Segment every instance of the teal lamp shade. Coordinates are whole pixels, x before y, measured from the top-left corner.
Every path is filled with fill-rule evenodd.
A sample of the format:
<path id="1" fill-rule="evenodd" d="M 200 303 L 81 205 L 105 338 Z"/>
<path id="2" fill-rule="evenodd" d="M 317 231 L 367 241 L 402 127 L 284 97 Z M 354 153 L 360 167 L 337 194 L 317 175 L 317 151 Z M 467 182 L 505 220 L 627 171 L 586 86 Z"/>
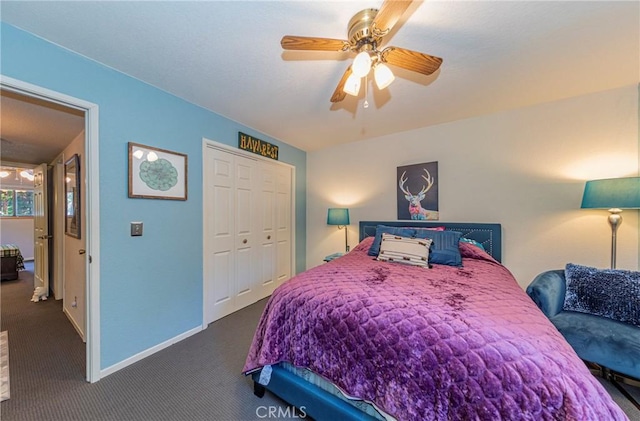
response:
<path id="1" fill-rule="evenodd" d="M 628 177 L 626 178 L 606 179 L 587 181 L 585 187 L 581 208 L 608 209 L 610 214 L 608 218 L 609 223 L 612 229 L 611 254 L 611 268 L 616 269 L 616 256 L 617 230 L 622 221 L 621 213 L 623 209 L 640 209 L 640 177 Z"/>
<path id="2" fill-rule="evenodd" d="M 339 229 L 345 228 L 345 249 L 347 253 L 349 251 L 348 238 L 348 226 L 350 222 L 349 215 L 349 210 L 346 208 L 329 208 L 327 216 L 327 225 L 337 225 Z"/>
<path id="3" fill-rule="evenodd" d="M 628 177 L 624 178 L 606 179 L 587 181 L 585 187 L 581 208 L 614 209 L 635 209 L 640 208 L 640 177 Z"/>
<path id="4" fill-rule="evenodd" d="M 346 208 L 328 208 L 327 223 L 329 225 L 335 225 L 344 226 L 349 225 L 350 222 L 349 217 L 349 210 Z"/>

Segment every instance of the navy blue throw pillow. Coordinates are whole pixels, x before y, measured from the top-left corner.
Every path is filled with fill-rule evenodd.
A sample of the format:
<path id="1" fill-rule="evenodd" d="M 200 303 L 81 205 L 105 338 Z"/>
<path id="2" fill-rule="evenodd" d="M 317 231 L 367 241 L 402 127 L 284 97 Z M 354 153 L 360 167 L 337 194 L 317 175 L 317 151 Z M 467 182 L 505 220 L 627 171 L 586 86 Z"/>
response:
<path id="1" fill-rule="evenodd" d="M 382 234 L 384 233 L 406 237 L 412 237 L 415 230 L 411 228 L 401 227 L 394 227 L 382 225 L 377 225 L 376 230 L 375 238 L 368 252 L 368 255 L 377 257 L 379 255 L 382 238 Z"/>
<path id="2" fill-rule="evenodd" d="M 568 263 L 565 268 L 566 292 L 563 310 L 580 312 L 609 318 L 618 321 L 640 326 L 640 272 L 611 269 L 600 269 Z"/>
<path id="3" fill-rule="evenodd" d="M 429 263 L 453 266 L 462 266 L 462 259 L 459 248 L 459 243 L 462 233 L 457 231 L 440 231 L 421 229 L 417 229 L 415 233 L 416 238 L 424 238 L 433 240 L 429 255 Z"/>

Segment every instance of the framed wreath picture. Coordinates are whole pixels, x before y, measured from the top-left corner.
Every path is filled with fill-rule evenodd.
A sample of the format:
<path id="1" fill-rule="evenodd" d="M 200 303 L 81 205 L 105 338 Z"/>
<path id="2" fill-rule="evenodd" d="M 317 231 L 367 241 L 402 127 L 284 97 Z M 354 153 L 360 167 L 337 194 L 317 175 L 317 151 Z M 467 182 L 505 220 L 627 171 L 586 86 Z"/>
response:
<path id="1" fill-rule="evenodd" d="M 129 142 L 128 147 L 129 172 L 128 179 L 129 198 L 165 199 L 170 200 L 187 200 L 187 155 L 166 150 Z"/>

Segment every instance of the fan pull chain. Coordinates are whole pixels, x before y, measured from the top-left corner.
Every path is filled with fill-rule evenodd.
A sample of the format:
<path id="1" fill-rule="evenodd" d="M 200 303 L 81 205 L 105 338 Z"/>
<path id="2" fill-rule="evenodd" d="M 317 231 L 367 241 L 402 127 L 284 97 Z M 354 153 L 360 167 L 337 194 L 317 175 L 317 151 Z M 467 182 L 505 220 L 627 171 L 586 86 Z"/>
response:
<path id="1" fill-rule="evenodd" d="M 363 105 L 365 109 L 369 107 L 368 98 L 368 80 L 366 75 L 364 79 L 365 81 L 365 89 L 364 96 L 365 98 L 364 103 Z"/>

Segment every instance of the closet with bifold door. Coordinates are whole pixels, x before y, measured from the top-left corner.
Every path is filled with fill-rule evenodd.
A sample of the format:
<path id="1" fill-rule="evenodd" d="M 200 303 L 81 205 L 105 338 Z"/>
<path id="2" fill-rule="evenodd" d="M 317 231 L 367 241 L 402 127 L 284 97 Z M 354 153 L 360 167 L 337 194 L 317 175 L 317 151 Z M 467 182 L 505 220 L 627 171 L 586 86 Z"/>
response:
<path id="1" fill-rule="evenodd" d="M 204 247 L 203 280 L 204 297 L 203 316 L 205 325 L 270 295 L 277 286 L 291 277 L 293 272 L 294 250 L 294 166 L 271 160 L 205 139 L 203 143 L 203 207 Z"/>

